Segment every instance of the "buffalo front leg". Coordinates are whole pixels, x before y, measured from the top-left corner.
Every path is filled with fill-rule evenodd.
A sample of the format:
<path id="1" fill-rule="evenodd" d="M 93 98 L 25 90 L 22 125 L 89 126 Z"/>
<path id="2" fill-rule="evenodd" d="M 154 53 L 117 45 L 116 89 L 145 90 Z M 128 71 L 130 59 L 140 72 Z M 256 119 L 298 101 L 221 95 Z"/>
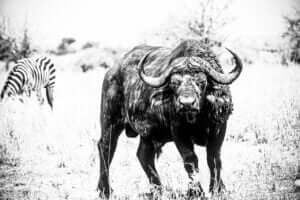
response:
<path id="1" fill-rule="evenodd" d="M 98 189 L 100 193 L 100 196 L 103 197 L 109 198 L 111 191 L 109 181 L 109 168 L 115 152 L 117 144 L 118 138 L 122 130 L 123 129 L 119 127 L 114 125 L 110 125 L 107 127 L 103 127 L 102 134 L 100 139 L 98 143 L 99 156 L 100 160 L 100 175 L 98 185 Z"/>
<path id="2" fill-rule="evenodd" d="M 224 138 L 226 130 L 226 124 L 224 124 L 224 125 L 217 129 L 215 131 L 212 135 L 217 136 L 214 138 L 210 138 L 207 147 L 207 163 L 209 167 L 210 173 L 210 179 L 209 192 L 213 193 L 217 192 L 218 193 L 225 189 L 225 186 L 221 178 L 221 170 L 222 166 L 221 155 L 221 148 Z"/>
<path id="3" fill-rule="evenodd" d="M 150 184 L 152 184 L 156 187 L 161 185 L 161 182 L 159 176 L 155 167 L 155 149 L 153 144 L 151 140 L 146 139 L 142 137 L 141 136 L 137 154 L 137 156 L 143 169 L 145 172 L 149 180 Z"/>
<path id="4" fill-rule="evenodd" d="M 191 181 L 189 185 L 188 194 L 188 196 L 193 197 L 205 196 L 201 185 L 197 177 L 199 171 L 198 164 L 198 160 L 197 156 L 194 151 L 194 146 L 192 142 L 189 138 L 185 137 L 181 137 L 183 138 L 176 138 L 175 143 L 176 146 L 182 158 L 184 163 L 184 167 Z"/>

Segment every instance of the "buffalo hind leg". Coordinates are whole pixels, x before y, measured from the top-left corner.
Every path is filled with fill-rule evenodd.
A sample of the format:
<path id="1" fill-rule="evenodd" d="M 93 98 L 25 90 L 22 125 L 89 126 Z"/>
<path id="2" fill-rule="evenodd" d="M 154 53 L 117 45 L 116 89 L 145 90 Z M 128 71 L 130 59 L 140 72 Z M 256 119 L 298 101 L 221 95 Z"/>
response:
<path id="1" fill-rule="evenodd" d="M 215 131 L 219 131 L 212 134 L 217 136 L 217 137 L 210 140 L 209 141 L 207 147 L 207 163 L 209 167 L 210 173 L 210 177 L 209 192 L 213 193 L 215 192 L 219 193 L 223 190 L 225 190 L 225 186 L 221 178 L 221 170 L 222 166 L 221 155 L 221 148 L 224 138 L 226 130 L 226 123 L 219 129 Z"/>
<path id="2" fill-rule="evenodd" d="M 106 73 L 102 86 L 101 107 L 100 117 L 101 131 L 101 137 L 98 143 L 99 156 L 100 160 L 100 173 L 98 185 L 98 189 L 101 197 L 109 198 L 111 192 L 109 180 L 109 168 L 115 152 L 117 144 L 118 139 L 121 133 L 124 128 L 123 111 L 122 111 L 124 100 L 122 89 L 122 87 L 120 84 L 120 80 L 121 78 L 114 74 L 114 67 Z"/>
<path id="3" fill-rule="evenodd" d="M 98 184 L 98 188 L 101 197 L 109 198 L 111 191 L 110 185 L 109 182 L 109 168 L 115 152 L 117 144 L 117 142 L 123 128 L 119 126 L 109 125 L 109 127 L 105 128 L 106 129 L 102 131 L 102 133 L 101 137 L 98 143 L 98 148 L 100 160 L 100 175 Z"/>
<path id="4" fill-rule="evenodd" d="M 152 141 L 145 138 L 141 137 L 137 153 L 137 156 L 143 169 L 145 172 L 149 180 L 150 184 L 153 184 L 155 190 L 157 189 L 159 193 L 161 192 L 160 190 L 161 182 L 159 176 L 155 167 L 155 149 L 153 144 Z"/>

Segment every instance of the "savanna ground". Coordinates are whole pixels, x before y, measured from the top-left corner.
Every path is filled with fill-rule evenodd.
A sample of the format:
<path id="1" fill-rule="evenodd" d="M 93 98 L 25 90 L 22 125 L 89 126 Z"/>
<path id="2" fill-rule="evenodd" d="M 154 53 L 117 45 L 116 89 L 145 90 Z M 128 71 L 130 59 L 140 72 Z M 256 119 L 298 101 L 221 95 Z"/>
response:
<path id="1" fill-rule="evenodd" d="M 99 165 L 97 141 L 100 137 L 100 130 L 99 121 L 101 84 L 105 70 L 101 68 L 83 73 L 75 69 L 71 56 L 53 57 L 58 67 L 54 109 L 52 113 L 47 104 L 39 106 L 36 98 L 24 98 L 24 104 L 17 100 L 9 100 L 0 104 L 0 199 L 18 200 L 31 199 L 36 200 L 53 199 L 88 200 L 98 199 L 97 186 Z M 242 76 L 231 86 L 234 103 L 234 111 L 229 121 L 228 129 L 222 152 L 223 168 L 222 175 L 227 188 L 224 198 L 229 199 L 300 199 L 300 192 L 295 189 L 293 183 L 300 160 L 300 66 L 283 66 L 267 64 L 245 65 Z M 111 168 L 111 182 L 114 192 L 112 199 L 144 199 L 143 194 L 149 191 L 150 187 L 146 177 L 136 157 L 139 138 L 129 139 L 122 133 Z M 157 162 L 157 167 L 165 188 L 162 199 L 182 199 L 187 187 L 188 179 L 184 169 L 182 161 L 174 145 L 170 143 L 163 148 L 163 153 Z M 209 178 L 205 149 L 198 146 L 196 150 L 199 157 L 200 173 L 199 178 L 207 194 Z M 0 77 L 0 87 L 3 86 L 7 73 L 1 70 Z"/>

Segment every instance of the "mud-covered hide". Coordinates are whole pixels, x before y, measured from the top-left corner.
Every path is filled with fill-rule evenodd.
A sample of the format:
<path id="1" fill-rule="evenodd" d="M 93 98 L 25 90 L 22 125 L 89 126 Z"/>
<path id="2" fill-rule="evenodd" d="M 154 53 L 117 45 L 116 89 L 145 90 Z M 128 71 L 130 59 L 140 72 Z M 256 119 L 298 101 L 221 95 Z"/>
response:
<path id="1" fill-rule="evenodd" d="M 207 115 L 208 118 L 211 123 L 220 124 L 225 123 L 229 116 L 232 112 L 233 110 L 233 106 L 232 97 L 228 86 L 220 85 L 218 85 L 208 89 L 206 97 L 207 97 L 207 99 L 204 106 L 204 111 Z"/>
<path id="2" fill-rule="evenodd" d="M 171 49 L 160 47 L 155 47 L 143 45 L 135 48 L 125 55 L 121 63 L 121 74 L 123 86 L 125 107 L 124 108 L 125 119 L 126 123 L 131 124 L 131 128 L 142 136 L 146 136 L 152 132 L 152 128 L 157 126 L 153 123 L 157 122 L 164 125 L 167 129 L 170 125 L 170 120 L 175 114 L 175 108 L 173 102 L 173 93 L 169 90 L 167 86 L 160 88 L 154 88 L 144 83 L 138 75 L 138 71 L 137 66 L 141 59 L 147 52 L 152 51 L 152 52 L 145 64 L 145 73 L 154 76 L 159 76 L 163 69 L 154 66 L 161 66 L 167 61 L 167 57 L 170 53 Z M 232 99 L 229 87 L 230 86 L 218 84 L 210 80 L 207 87 L 207 98 L 203 106 L 203 110 L 200 112 L 202 117 L 208 120 L 209 123 L 217 124 L 226 122 L 233 109 Z M 224 72 L 217 60 L 215 55 L 211 50 L 196 43 L 195 45 L 187 44 L 185 50 L 180 57 L 184 57 L 197 56 L 204 59 L 211 64 L 214 69 L 219 72 Z M 150 63 L 155 67 L 150 68 L 148 67 Z M 194 41 L 186 41 L 188 43 Z M 214 99 L 210 101 L 212 96 Z"/>
<path id="3" fill-rule="evenodd" d="M 135 82 L 132 90 L 131 87 L 133 85 L 127 85 L 125 96 L 125 119 L 126 123 L 130 124 L 134 131 L 142 136 L 148 136 L 153 130 L 151 129 L 159 124 L 163 124 L 166 128 L 170 126 L 169 121 L 171 113 L 174 109 L 172 102 L 171 93 L 166 90 L 162 89 L 152 88 L 148 86 L 138 79 L 131 78 Z"/>
<path id="4" fill-rule="evenodd" d="M 138 133 L 142 136 L 146 136 L 151 133 L 151 129 L 155 125 L 148 122 L 160 121 L 167 126 L 170 124 L 166 118 L 171 107 L 170 102 L 170 92 L 164 88 L 152 88 L 143 82 L 138 75 L 138 71 L 137 66 L 141 59 L 148 51 L 152 51 L 146 64 L 153 63 L 157 64 L 156 66 L 160 66 L 160 64 L 166 62 L 166 56 L 170 53 L 170 49 L 159 47 L 155 47 L 144 45 L 136 47 L 126 54 L 120 64 L 121 68 L 121 72 L 123 80 L 124 100 L 125 105 L 124 108 L 125 120 L 133 130 L 133 131 Z M 162 70 L 161 68 L 150 68 L 146 67 L 145 69 L 146 73 L 156 76 L 159 76 Z M 153 119 L 154 115 L 157 119 Z M 130 131 L 126 131 L 127 134 Z"/>

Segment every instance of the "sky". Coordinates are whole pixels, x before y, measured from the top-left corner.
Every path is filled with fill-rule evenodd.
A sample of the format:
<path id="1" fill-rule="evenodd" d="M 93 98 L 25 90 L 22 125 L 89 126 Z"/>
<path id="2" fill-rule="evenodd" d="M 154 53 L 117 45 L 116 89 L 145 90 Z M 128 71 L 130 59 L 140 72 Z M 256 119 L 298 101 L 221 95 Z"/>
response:
<path id="1" fill-rule="evenodd" d="M 143 42 L 146 34 L 160 30 L 164 25 L 174 23 L 190 18 L 192 14 L 196 12 L 197 4 L 199 0 L 105 0 L 0 0 L 0 14 L 5 17 L 8 27 L 9 32 L 20 37 L 24 27 L 27 27 L 34 43 L 39 46 L 48 47 L 55 45 L 64 37 L 73 37 L 80 41 L 92 40 L 93 41 L 99 41 L 101 44 L 113 46 L 128 46 Z M 274 41 L 279 40 L 284 28 L 282 16 L 291 13 L 291 7 L 296 5 L 300 0 L 233 0 L 230 13 L 235 19 L 231 25 L 227 27 L 224 34 L 228 36 L 231 41 L 239 40 L 251 43 L 259 39 L 263 41 Z M 225 2 L 221 0 L 217 2 Z"/>

